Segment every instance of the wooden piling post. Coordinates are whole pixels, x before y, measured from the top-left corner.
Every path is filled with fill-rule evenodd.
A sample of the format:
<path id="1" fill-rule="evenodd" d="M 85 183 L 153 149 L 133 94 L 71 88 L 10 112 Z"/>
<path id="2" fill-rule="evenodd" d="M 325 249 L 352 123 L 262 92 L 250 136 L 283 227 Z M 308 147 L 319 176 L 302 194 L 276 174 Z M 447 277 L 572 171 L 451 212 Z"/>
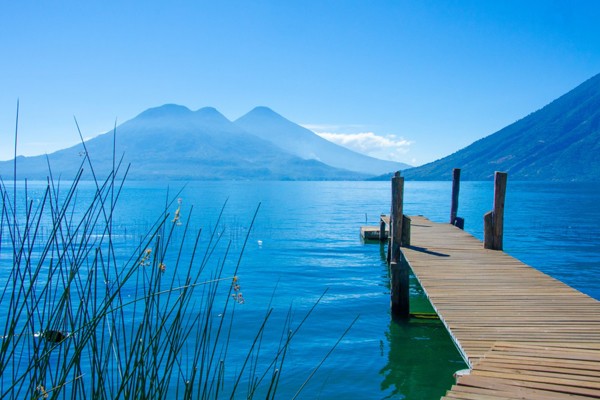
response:
<path id="1" fill-rule="evenodd" d="M 484 247 L 488 249 L 499 250 L 503 250 L 503 226 L 504 214 L 505 198 L 507 182 L 507 173 L 503 172 L 495 172 L 494 189 L 494 199 L 493 210 L 485 214 L 484 219 Z"/>
<path id="2" fill-rule="evenodd" d="M 380 217 L 380 222 L 379 237 L 379 241 L 383 243 L 386 237 L 385 233 L 386 229 L 386 225 L 385 221 L 381 218 Z"/>
<path id="3" fill-rule="evenodd" d="M 390 263 L 390 278 L 391 300 L 391 313 L 394 318 L 408 318 L 410 315 L 409 292 L 409 275 L 408 266 L 405 260 L 403 260 L 401 255 L 401 259 L 396 262 Z"/>
<path id="4" fill-rule="evenodd" d="M 507 183 L 507 173 L 503 172 L 495 172 L 493 216 L 493 227 L 494 247 L 498 250 L 503 250 L 503 224 L 504 218 L 505 198 Z"/>
<path id="5" fill-rule="evenodd" d="M 484 216 L 484 249 L 494 249 L 493 234 L 493 211 L 488 211 Z"/>
<path id="6" fill-rule="evenodd" d="M 400 172 L 396 172 L 392 180 L 392 196 L 390 221 L 391 253 L 391 258 L 390 262 L 398 262 L 400 259 L 400 250 L 402 235 L 403 209 L 403 200 L 404 178 L 400 176 Z"/>
<path id="7" fill-rule="evenodd" d="M 400 172 L 397 172 L 392 179 L 392 202 L 390 220 L 390 243 L 391 253 L 389 267 L 390 265 L 391 310 L 392 316 L 398 318 L 408 318 L 410 314 L 409 309 L 409 280 L 408 265 L 403 259 L 400 248 L 402 242 L 404 213 L 403 212 L 403 202 L 404 178 L 400 176 Z"/>
<path id="8" fill-rule="evenodd" d="M 410 246 L 411 224 L 411 219 L 405 215 L 403 215 L 402 232 L 401 238 L 401 242 L 402 246 Z"/>
<path id="9" fill-rule="evenodd" d="M 461 169 L 457 168 L 453 169 L 452 193 L 451 207 L 450 220 L 450 224 L 455 225 L 456 223 L 459 196 L 460 184 L 460 177 Z"/>

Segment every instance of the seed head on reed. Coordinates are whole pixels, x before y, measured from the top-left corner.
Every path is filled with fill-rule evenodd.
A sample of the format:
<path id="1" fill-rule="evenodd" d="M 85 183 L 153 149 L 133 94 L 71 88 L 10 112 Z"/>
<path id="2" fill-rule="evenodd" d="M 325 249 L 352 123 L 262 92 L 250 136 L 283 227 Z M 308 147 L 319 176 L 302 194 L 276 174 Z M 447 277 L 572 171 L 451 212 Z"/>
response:
<path id="1" fill-rule="evenodd" d="M 44 386 L 41 384 L 39 384 L 36 388 L 36 389 L 38 396 L 37 398 L 44 398 L 44 399 L 49 397 L 49 395 L 46 390 Z"/>
<path id="2" fill-rule="evenodd" d="M 144 252 L 141 259 L 139 263 L 142 266 L 146 266 L 150 265 L 150 258 L 152 253 L 152 249 L 151 248 L 147 248 Z"/>
<path id="3" fill-rule="evenodd" d="M 172 222 L 179 226 L 183 225 L 182 224 L 180 220 L 181 216 L 181 210 L 182 198 L 179 198 L 177 202 L 178 202 L 178 206 L 175 212 Z"/>
<path id="4" fill-rule="evenodd" d="M 0 311 L 4 320 L 0 324 L 0 398 L 14 400 L 24 398 L 84 398 L 103 399 L 126 398 L 182 398 L 186 399 L 251 398 L 266 393 L 271 400 L 277 388 L 284 358 L 291 340 L 314 308 L 310 310 L 296 329 L 280 342 L 274 354 L 260 355 L 262 341 L 272 313 L 271 305 L 243 360 L 233 340 L 234 304 L 245 303 L 237 275 L 246 243 L 258 212 L 257 207 L 231 279 L 223 274 L 231 246 L 216 229 L 210 236 L 204 250 L 200 252 L 200 232 L 191 235 L 187 223 L 180 235 L 173 235 L 176 226 L 181 225 L 181 197 L 170 225 L 167 215 L 174 202 L 170 200 L 149 230 L 142 234 L 138 245 L 119 243 L 114 231 L 114 215 L 128 169 L 123 172 L 113 153 L 113 169 L 104 180 L 99 180 L 80 132 L 83 148 L 81 169 L 70 185 L 65 188 L 49 174 L 43 197 L 35 208 L 29 197 L 27 181 L 18 193 L 15 162 L 12 195 L 0 178 L 0 273 L 7 270 L 0 285 Z M 77 202 L 84 167 L 89 168 L 94 195 L 89 202 Z M 243 380 L 248 382 L 248 393 L 240 394 Z M 164 272 L 169 264 L 169 274 L 156 279 L 157 274 Z M 215 225 L 221 225 L 224 205 Z M 228 355 L 228 350 L 236 348 L 235 356 Z M 231 280 L 231 287 L 218 285 Z M 290 329 L 287 319 L 283 330 Z M 152 264 L 159 268 L 142 268 Z M 125 246 L 130 255 L 122 254 Z"/>

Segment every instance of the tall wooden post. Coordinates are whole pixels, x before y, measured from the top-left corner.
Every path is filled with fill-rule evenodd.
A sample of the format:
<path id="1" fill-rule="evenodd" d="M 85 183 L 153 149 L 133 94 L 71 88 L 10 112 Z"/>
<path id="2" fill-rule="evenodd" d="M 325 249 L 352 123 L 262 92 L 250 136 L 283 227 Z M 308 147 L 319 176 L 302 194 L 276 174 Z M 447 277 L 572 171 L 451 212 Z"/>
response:
<path id="1" fill-rule="evenodd" d="M 399 262 L 390 262 L 390 274 L 391 278 L 390 282 L 391 296 L 391 313 L 394 318 L 408 318 L 410 314 L 409 278 L 409 267 L 401 254 Z"/>
<path id="2" fill-rule="evenodd" d="M 402 246 L 410 246 L 411 240 L 411 219 L 405 215 L 403 217 L 402 229 L 401 242 Z"/>
<path id="3" fill-rule="evenodd" d="M 390 262 L 398 262 L 400 258 L 400 251 L 402 231 L 403 213 L 403 200 L 404 178 L 400 176 L 400 172 L 396 172 L 392 180 L 392 191 L 390 225 L 391 249 L 392 249 Z"/>
<path id="4" fill-rule="evenodd" d="M 493 230 L 493 211 L 490 211 L 485 214 L 483 219 L 484 225 L 484 249 L 494 249 Z"/>
<path id="5" fill-rule="evenodd" d="M 503 224 L 504 218 L 505 198 L 507 183 L 507 173 L 503 172 L 495 172 L 493 215 L 493 227 L 494 247 L 498 250 L 503 250 Z"/>
<path id="6" fill-rule="evenodd" d="M 452 193 L 451 207 L 450 220 L 450 224 L 455 225 L 457 216 L 458 205 L 460 185 L 460 177 L 461 169 L 457 168 L 453 169 Z"/>
<path id="7" fill-rule="evenodd" d="M 505 198 L 507 182 L 507 173 L 503 172 L 495 172 L 494 189 L 494 199 L 493 210 L 485 214 L 484 219 L 484 247 L 488 249 L 499 250 L 503 250 L 503 226 L 504 214 Z"/>
<path id="8" fill-rule="evenodd" d="M 384 220 L 382 219 L 384 218 L 380 218 L 380 223 L 379 236 L 379 240 L 382 244 L 383 243 L 386 237 L 385 233 L 386 229 L 386 225 Z"/>
<path id="9" fill-rule="evenodd" d="M 393 317 L 405 318 L 409 318 L 409 279 L 408 266 L 401 253 L 400 247 L 402 243 L 403 221 L 403 201 L 404 179 L 397 171 L 395 175 L 392 179 L 392 200 L 390 228 L 390 245 L 391 249 L 390 266 L 391 311 Z"/>

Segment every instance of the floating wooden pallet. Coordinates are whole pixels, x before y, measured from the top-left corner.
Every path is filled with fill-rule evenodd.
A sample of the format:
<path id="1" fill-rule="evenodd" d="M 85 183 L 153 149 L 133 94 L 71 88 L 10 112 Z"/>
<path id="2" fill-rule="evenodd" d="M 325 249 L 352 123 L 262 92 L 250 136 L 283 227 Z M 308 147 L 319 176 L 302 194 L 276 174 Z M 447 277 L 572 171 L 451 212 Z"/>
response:
<path id="1" fill-rule="evenodd" d="M 383 241 L 388 240 L 389 236 L 390 217 L 386 215 L 380 215 L 380 222 L 379 226 L 361 226 L 360 229 L 361 238 L 365 241 Z M 382 226 L 384 228 L 383 235 L 381 234 L 381 230 Z"/>

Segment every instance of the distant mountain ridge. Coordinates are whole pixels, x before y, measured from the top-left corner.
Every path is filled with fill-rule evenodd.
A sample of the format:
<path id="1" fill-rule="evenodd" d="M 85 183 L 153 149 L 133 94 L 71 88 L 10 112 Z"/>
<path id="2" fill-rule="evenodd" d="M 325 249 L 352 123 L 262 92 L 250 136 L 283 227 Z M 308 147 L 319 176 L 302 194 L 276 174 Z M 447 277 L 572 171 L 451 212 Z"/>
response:
<path id="1" fill-rule="evenodd" d="M 378 159 L 357 153 L 326 140 L 307 129 L 288 120 L 266 107 L 257 107 L 233 122 L 246 131 L 266 140 L 295 155 L 304 159 L 313 159 L 334 167 L 376 175 L 385 172 L 401 170 L 411 167 L 406 164 Z"/>
<path id="2" fill-rule="evenodd" d="M 504 128 L 444 158 L 417 168 L 404 169 L 408 165 L 376 159 L 356 153 L 327 141 L 265 107 L 258 107 L 233 122 L 211 106 L 192 111 L 184 106 L 169 104 L 149 109 L 116 128 L 115 153 L 118 159 L 123 153 L 125 163 L 131 163 L 130 176 L 134 179 L 176 179 L 185 180 L 204 179 L 339 180 L 371 179 L 376 175 L 387 180 L 393 171 L 402 170 L 406 179 L 423 180 L 450 180 L 453 168 L 462 168 L 461 178 L 467 180 L 490 180 L 496 171 L 506 171 L 513 180 L 600 181 L 600 73 L 539 110 Z M 74 177 L 86 153 L 83 144 L 43 156 L 17 157 L 18 176 L 44 180 L 48 173 L 48 160 L 54 175 Z M 108 173 L 112 167 L 113 135 L 109 132 L 84 142 L 97 173 Z M 0 162 L 0 176 L 5 179 L 12 176 L 13 161 Z"/>
<path id="3" fill-rule="evenodd" d="M 407 179 L 420 180 L 451 180 L 452 168 L 461 168 L 461 178 L 467 180 L 491 180 L 495 171 L 507 171 L 511 180 L 595 181 L 600 181 L 600 73 L 539 110 L 487 137 L 480 139 L 467 147 L 437 161 L 418 167 L 405 170 L 403 174 Z"/>
<path id="4" fill-rule="evenodd" d="M 110 132 L 98 136 L 81 144 L 43 156 L 17 158 L 18 175 L 32 179 L 44 179 L 48 174 L 48 160 L 54 174 L 69 178 L 75 175 L 80 166 L 86 151 L 98 174 L 108 174 L 112 167 L 114 142 L 117 159 L 124 155 L 124 163 L 132 163 L 129 175 L 132 179 L 214 180 L 219 179 L 316 180 L 351 180 L 364 179 L 406 165 L 379 160 L 358 154 L 334 144 L 323 144 L 323 139 L 265 107 L 254 109 L 241 121 L 252 122 L 252 116 L 259 114 L 265 130 L 255 123 L 245 125 L 253 131 L 244 130 L 243 124 L 230 121 L 215 108 L 207 107 L 194 111 L 180 105 L 166 104 L 144 111 L 134 118 L 123 123 L 115 129 L 116 137 Z M 278 126 L 276 137 L 297 137 L 300 131 L 302 137 L 291 145 L 268 139 L 274 126 Z M 5 178 L 12 175 L 13 161 L 0 162 L 0 174 Z M 302 143 L 315 146 L 315 158 L 296 151 Z M 343 162 L 342 157 L 350 158 L 350 162 Z M 354 160 L 364 161 L 361 165 Z"/>

